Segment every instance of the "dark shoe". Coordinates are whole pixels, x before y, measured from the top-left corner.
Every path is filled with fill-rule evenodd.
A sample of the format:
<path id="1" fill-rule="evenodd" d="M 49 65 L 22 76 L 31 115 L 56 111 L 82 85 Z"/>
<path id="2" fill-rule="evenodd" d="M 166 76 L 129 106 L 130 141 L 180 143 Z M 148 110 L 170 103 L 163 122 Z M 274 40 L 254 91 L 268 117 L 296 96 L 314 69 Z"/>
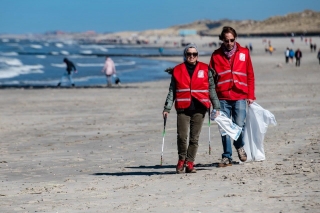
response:
<path id="1" fill-rule="evenodd" d="M 176 173 L 179 174 L 184 172 L 184 167 L 185 161 L 183 160 L 179 160 L 177 165 L 176 168 Z"/>
<path id="2" fill-rule="evenodd" d="M 187 162 L 186 165 L 186 173 L 196 173 L 196 169 L 194 167 L 194 163 L 192 162 Z"/>
<path id="3" fill-rule="evenodd" d="M 241 148 L 237 149 L 237 151 L 239 159 L 243 162 L 247 160 L 247 155 L 243 147 L 239 147 Z"/>
<path id="4" fill-rule="evenodd" d="M 60 87 L 61 83 L 59 82 L 57 85 L 57 87 Z"/>
<path id="5" fill-rule="evenodd" d="M 223 157 L 221 161 L 218 165 L 218 167 L 223 167 L 232 166 L 232 162 L 229 158 Z"/>

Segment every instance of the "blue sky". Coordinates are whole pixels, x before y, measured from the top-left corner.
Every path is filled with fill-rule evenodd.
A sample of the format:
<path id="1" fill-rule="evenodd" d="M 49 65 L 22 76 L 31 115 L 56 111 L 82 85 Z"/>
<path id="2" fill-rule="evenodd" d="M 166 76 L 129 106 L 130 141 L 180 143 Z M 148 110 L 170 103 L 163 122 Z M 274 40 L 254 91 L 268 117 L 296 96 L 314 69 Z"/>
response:
<path id="1" fill-rule="evenodd" d="M 243 20 L 247 19 L 258 20 L 263 20 L 276 15 L 284 15 L 294 12 L 300 12 L 306 9 L 311 9 L 316 11 L 320 11 L 320 0 L 233 0 L 227 1 L 205 0 L 98 0 L 0 0 L 0 33 L 11 33 L 15 34 L 28 33 L 42 33 L 47 31 L 60 30 L 68 32 L 81 32 L 91 30 L 98 32 L 139 31 L 150 29 L 163 29 L 174 25 L 190 23 L 194 21 L 203 19 L 218 20 L 226 18 L 234 20 Z"/>

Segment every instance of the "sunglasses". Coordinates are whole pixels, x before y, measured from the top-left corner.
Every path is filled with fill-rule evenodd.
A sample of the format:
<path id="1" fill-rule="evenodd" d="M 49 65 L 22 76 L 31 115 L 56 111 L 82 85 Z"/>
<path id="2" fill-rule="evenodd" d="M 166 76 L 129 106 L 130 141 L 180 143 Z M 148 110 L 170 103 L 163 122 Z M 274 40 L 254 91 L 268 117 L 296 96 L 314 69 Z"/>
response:
<path id="1" fill-rule="evenodd" d="M 198 53 L 196 52 L 190 53 L 192 52 L 188 52 L 187 51 L 186 56 L 191 57 L 189 56 L 197 57 L 198 55 Z"/>
<path id="2" fill-rule="evenodd" d="M 227 43 L 232 42 L 236 41 L 234 40 L 236 39 L 228 39 L 230 40 L 224 39 L 223 41 Z"/>

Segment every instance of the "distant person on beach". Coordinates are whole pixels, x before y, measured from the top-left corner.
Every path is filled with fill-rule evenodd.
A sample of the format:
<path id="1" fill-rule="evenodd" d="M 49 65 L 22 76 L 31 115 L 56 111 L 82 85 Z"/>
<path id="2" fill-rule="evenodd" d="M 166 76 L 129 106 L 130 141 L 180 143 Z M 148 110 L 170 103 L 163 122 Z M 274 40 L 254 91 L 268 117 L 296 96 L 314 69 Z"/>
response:
<path id="1" fill-rule="evenodd" d="M 268 52 L 269 50 L 270 55 L 272 55 L 272 54 L 274 50 L 275 49 L 271 46 L 273 45 L 269 45 Z"/>
<path id="2" fill-rule="evenodd" d="M 293 59 L 295 55 L 295 53 L 292 48 L 291 50 L 290 48 L 289 52 L 289 56 L 291 63 L 293 63 Z"/>
<path id="3" fill-rule="evenodd" d="M 299 48 L 298 48 L 295 53 L 296 65 L 296 66 L 300 66 L 300 61 L 302 57 L 302 53 Z"/>
<path id="4" fill-rule="evenodd" d="M 108 56 L 106 56 L 105 63 L 103 68 L 101 72 L 105 74 L 106 76 L 107 82 L 107 86 L 110 87 L 112 86 L 112 75 L 115 75 L 116 73 L 115 65 L 112 59 Z"/>
<path id="5" fill-rule="evenodd" d="M 291 42 L 294 46 L 294 38 L 291 38 Z"/>
<path id="6" fill-rule="evenodd" d="M 219 49 L 215 50 L 212 54 L 209 65 L 209 70 L 213 70 L 215 78 L 216 90 L 219 100 L 220 100 L 221 112 L 225 113 L 234 123 L 243 128 L 245 124 L 246 116 L 246 110 L 247 106 L 253 103 L 255 99 L 255 81 L 254 72 L 249 51 L 236 42 L 237 34 L 235 30 L 232 27 L 224 26 L 219 37 L 223 42 L 223 43 Z M 223 152 L 221 161 L 218 165 L 218 167 L 223 167 L 232 166 L 232 146 L 230 137 L 226 135 L 222 137 Z M 242 129 L 242 132 L 237 140 L 233 142 L 233 144 L 237 151 L 239 159 L 243 162 L 247 160 L 247 155 L 243 147 L 244 143 L 243 139 L 244 129 Z"/>
<path id="7" fill-rule="evenodd" d="M 316 52 L 317 47 L 316 43 L 314 43 L 313 48 L 314 48 L 314 52 Z"/>
<path id="8" fill-rule="evenodd" d="M 164 54 L 163 53 L 163 48 L 161 46 L 158 50 L 160 55 Z"/>
<path id="9" fill-rule="evenodd" d="M 318 61 L 319 59 L 319 65 L 320 63 L 320 48 L 317 55 Z"/>
<path id="10" fill-rule="evenodd" d="M 251 43 L 249 43 L 249 49 L 251 53 L 253 51 L 253 47 Z"/>
<path id="11" fill-rule="evenodd" d="M 208 69 L 208 65 L 202 62 L 198 61 L 198 50 L 196 44 L 188 44 L 184 50 L 184 55 L 185 61 L 179 64 L 173 68 L 169 91 L 165 103 L 163 113 L 163 118 L 166 118 L 169 114 L 174 102 L 177 113 L 177 138 L 178 160 L 176 168 L 176 173 L 183 173 L 186 165 L 185 172 L 188 173 L 195 173 L 194 163 L 198 147 L 198 142 L 206 112 L 210 109 L 211 103 L 216 111 L 215 116 L 219 115 L 220 107 L 219 101 L 216 94 L 214 80 L 212 74 Z M 187 140 L 189 137 L 189 145 Z"/>
<path id="12" fill-rule="evenodd" d="M 287 48 L 285 52 L 285 62 L 288 63 L 289 61 L 289 53 L 290 51 L 288 47 Z"/>
<path id="13" fill-rule="evenodd" d="M 61 78 L 61 79 L 57 86 L 60 87 L 61 84 L 65 78 L 67 78 L 71 84 L 73 88 L 75 86 L 74 82 L 72 78 L 72 71 L 73 69 L 74 73 L 77 73 L 76 67 L 75 67 L 74 63 L 66 58 L 64 58 L 63 61 L 66 65 L 66 71 Z"/>
<path id="14" fill-rule="evenodd" d="M 310 45 L 310 49 L 312 53 L 314 49 L 314 47 L 312 43 L 311 42 Z"/>

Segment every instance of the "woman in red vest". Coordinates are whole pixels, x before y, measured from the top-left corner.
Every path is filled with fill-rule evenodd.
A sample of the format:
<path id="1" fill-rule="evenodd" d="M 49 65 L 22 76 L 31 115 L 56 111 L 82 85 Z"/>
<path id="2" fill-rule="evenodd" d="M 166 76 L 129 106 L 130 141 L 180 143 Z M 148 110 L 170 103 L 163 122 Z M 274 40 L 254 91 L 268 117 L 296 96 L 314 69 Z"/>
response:
<path id="1" fill-rule="evenodd" d="M 210 59 L 209 69 L 213 71 L 215 77 L 216 89 L 217 94 L 220 101 L 221 111 L 225 113 L 234 123 L 243 128 L 242 133 L 239 137 L 233 144 L 237 151 L 240 161 L 246 161 L 247 157 L 244 148 L 243 135 L 246 116 L 246 110 L 247 104 L 251 104 L 255 99 L 255 81 L 253 68 L 248 49 L 240 46 L 235 40 L 237 37 L 236 31 L 230 27 L 224 27 L 219 37 L 223 42 L 220 48 L 214 51 Z M 222 136 L 223 152 L 221 161 L 218 166 L 221 167 L 232 166 L 232 150 L 231 141 L 229 136 Z"/>
<path id="2" fill-rule="evenodd" d="M 163 116 L 166 117 L 170 111 L 174 101 L 177 114 L 177 144 L 179 160 L 175 172 L 180 173 L 184 172 L 184 166 L 186 166 L 185 171 L 187 173 L 195 173 L 194 164 L 195 159 L 198 147 L 198 141 L 205 115 L 212 102 L 213 108 L 217 110 L 216 115 L 219 115 L 220 106 L 215 89 L 214 80 L 211 72 L 208 71 L 208 65 L 199 61 L 198 60 L 198 55 L 197 46 L 194 44 L 190 44 L 185 47 L 184 54 L 185 62 L 182 63 L 174 67 L 169 90 L 164 107 Z M 189 132 L 189 146 L 187 142 Z"/>

